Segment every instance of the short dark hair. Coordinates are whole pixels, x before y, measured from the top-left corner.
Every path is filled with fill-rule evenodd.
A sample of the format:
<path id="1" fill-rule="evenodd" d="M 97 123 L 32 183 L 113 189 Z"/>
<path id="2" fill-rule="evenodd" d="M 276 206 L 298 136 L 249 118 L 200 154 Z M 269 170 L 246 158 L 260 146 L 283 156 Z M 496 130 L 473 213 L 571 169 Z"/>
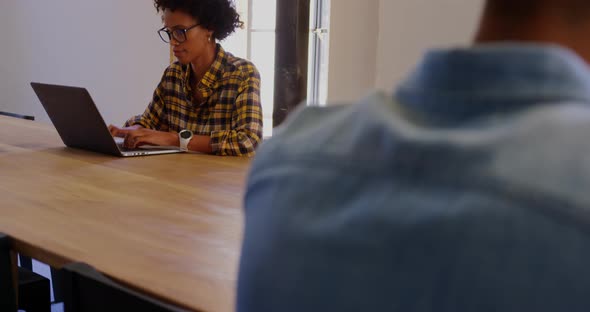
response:
<path id="1" fill-rule="evenodd" d="M 533 15 L 538 9 L 542 1 L 534 0 L 487 0 L 487 7 L 494 15 L 512 18 L 516 18 L 520 19 L 529 17 Z"/>
<path id="2" fill-rule="evenodd" d="M 590 11 L 590 0 L 486 0 L 486 7 L 489 12 L 497 16 L 501 16 L 505 18 L 511 18 L 516 20 L 521 19 L 526 19 L 535 16 L 542 8 L 549 8 L 558 13 L 573 21 L 577 21 L 581 18 L 586 19 L 588 14 Z"/>
<path id="3" fill-rule="evenodd" d="M 190 15 L 198 21 L 201 26 L 209 30 L 213 30 L 213 37 L 218 40 L 222 40 L 226 38 L 238 28 L 242 28 L 243 24 L 235 8 L 233 1 L 229 0 L 154 0 L 154 6 L 158 12 L 162 12 L 166 10 L 174 11 L 179 10 Z"/>

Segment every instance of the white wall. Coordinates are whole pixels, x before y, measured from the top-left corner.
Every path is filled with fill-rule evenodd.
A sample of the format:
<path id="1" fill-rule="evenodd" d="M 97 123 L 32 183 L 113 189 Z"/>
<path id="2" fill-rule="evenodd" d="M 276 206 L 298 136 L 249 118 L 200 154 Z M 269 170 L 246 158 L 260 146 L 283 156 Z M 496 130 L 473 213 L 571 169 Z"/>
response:
<path id="1" fill-rule="evenodd" d="M 54 0 L 50 1 L 28 0 L 0 0 L 0 77 L 0 110 L 33 115 L 39 120 L 48 122 L 48 118 L 29 85 L 31 81 L 80 86 L 87 87 L 107 123 L 122 124 L 129 116 L 143 112 L 168 62 L 168 46 L 159 39 L 156 30 L 161 27 L 161 20 L 150 1 L 140 0 Z"/>
<path id="2" fill-rule="evenodd" d="M 328 90 L 328 105 L 350 102 L 355 100 L 376 88 L 391 91 L 415 65 L 428 48 L 466 44 L 471 41 L 484 0 L 332 0 L 330 32 L 330 56 Z"/>
<path id="3" fill-rule="evenodd" d="M 377 55 L 376 87 L 381 89 L 392 90 L 415 65 L 419 60 L 426 49 L 468 44 L 472 40 L 483 6 L 484 0 L 380 0 L 379 17 L 380 25 Z"/>
<path id="4" fill-rule="evenodd" d="M 379 0 L 331 0 L 329 64 L 328 73 L 328 92 L 327 101 L 330 104 L 354 101 L 374 88 L 376 77 L 377 37 L 379 26 L 378 16 Z"/>

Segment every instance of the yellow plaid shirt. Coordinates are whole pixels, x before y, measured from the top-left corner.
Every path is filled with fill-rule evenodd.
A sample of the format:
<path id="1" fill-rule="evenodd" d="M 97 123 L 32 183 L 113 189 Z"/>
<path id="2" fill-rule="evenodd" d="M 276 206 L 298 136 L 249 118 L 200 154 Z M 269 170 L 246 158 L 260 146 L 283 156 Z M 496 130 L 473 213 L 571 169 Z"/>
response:
<path id="1" fill-rule="evenodd" d="M 143 114 L 132 118 L 126 122 L 125 126 L 138 124 L 146 128 L 162 131 L 178 132 L 185 129 L 191 130 L 194 134 L 210 136 L 213 153 L 218 155 L 253 156 L 256 148 L 262 139 L 263 124 L 262 111 L 260 100 L 260 76 L 254 64 L 246 60 L 235 57 L 218 45 L 216 58 L 211 67 L 201 80 L 196 87 L 204 99 L 202 103 L 195 103 L 193 88 L 190 84 L 191 67 L 177 62 L 168 67 L 154 93 L 152 100 Z"/>

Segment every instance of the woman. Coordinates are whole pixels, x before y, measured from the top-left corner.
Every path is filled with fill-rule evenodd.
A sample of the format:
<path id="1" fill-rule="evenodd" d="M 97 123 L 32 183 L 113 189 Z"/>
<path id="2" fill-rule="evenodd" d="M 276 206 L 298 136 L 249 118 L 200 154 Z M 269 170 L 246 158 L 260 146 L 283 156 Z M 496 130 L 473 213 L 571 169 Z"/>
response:
<path id="1" fill-rule="evenodd" d="M 158 31 L 163 41 L 170 44 L 178 61 L 168 67 L 155 91 L 151 102 L 143 114 L 132 118 L 127 121 L 124 128 L 109 126 L 112 136 L 125 137 L 125 146 L 134 147 L 145 145 L 178 146 L 183 150 L 221 155 L 252 156 L 262 139 L 262 111 L 260 103 L 260 76 L 255 66 L 249 61 L 235 57 L 226 51 L 216 42 L 224 39 L 238 27 L 242 26 L 239 16 L 230 0 L 155 0 L 156 10 L 162 13 L 164 27 Z"/>

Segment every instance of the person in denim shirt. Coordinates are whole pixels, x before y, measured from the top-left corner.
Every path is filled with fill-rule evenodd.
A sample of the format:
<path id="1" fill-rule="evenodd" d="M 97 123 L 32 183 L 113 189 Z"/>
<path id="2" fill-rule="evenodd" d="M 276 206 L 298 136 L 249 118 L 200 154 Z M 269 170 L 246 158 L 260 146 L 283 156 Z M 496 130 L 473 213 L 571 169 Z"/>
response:
<path id="1" fill-rule="evenodd" d="M 392 95 L 375 92 L 352 106 L 310 107 L 298 111 L 259 151 L 251 169 L 245 200 L 245 232 L 238 281 L 237 311 L 291 311 L 590 311 L 590 70 L 590 1 L 562 0 L 488 0 L 475 44 L 470 47 L 431 51 Z"/>

